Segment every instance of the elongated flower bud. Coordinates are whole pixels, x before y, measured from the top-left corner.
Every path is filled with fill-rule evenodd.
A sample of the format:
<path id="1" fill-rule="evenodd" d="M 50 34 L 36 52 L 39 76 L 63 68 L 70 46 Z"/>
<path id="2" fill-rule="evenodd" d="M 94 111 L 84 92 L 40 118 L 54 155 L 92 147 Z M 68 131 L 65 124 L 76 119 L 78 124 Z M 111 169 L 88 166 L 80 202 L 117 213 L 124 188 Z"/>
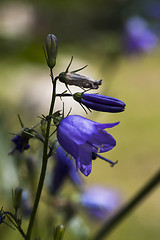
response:
<path id="1" fill-rule="evenodd" d="M 64 230 L 64 226 L 63 225 L 59 225 L 55 228 L 54 235 L 54 240 L 62 240 L 63 238 Z"/>
<path id="2" fill-rule="evenodd" d="M 79 93 L 75 93 L 73 96 L 74 100 L 75 100 L 84 105 L 88 108 L 94 110 L 104 112 L 113 112 L 111 113 L 121 112 L 125 110 L 125 103 L 118 99 L 102 95 L 96 94 Z"/>
<path id="3" fill-rule="evenodd" d="M 58 42 L 56 36 L 55 36 L 52 34 L 48 34 L 47 38 L 46 39 L 46 57 L 47 63 L 50 68 L 53 68 L 56 64 L 56 59 L 58 51 Z"/>
<path id="4" fill-rule="evenodd" d="M 98 80 L 98 81 L 91 78 L 91 77 L 78 74 L 71 72 L 67 72 L 69 73 L 62 72 L 61 74 L 60 72 L 59 78 L 60 82 L 62 82 L 69 85 L 80 86 L 78 87 L 84 88 L 97 89 L 100 87 L 98 86 L 102 84 L 102 79 Z"/>
<path id="5" fill-rule="evenodd" d="M 22 191 L 24 191 L 19 187 L 17 187 L 13 193 L 13 205 L 16 211 L 20 206 L 21 204 L 22 195 Z"/>

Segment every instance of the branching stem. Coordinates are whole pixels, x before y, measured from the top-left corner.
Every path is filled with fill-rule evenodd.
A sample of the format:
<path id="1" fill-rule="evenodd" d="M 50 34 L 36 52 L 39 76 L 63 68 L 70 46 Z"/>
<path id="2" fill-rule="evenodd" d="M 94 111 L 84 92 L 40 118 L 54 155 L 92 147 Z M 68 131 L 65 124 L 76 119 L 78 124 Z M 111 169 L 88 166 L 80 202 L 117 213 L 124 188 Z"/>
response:
<path id="1" fill-rule="evenodd" d="M 26 236 L 26 240 L 30 240 L 33 226 L 37 210 L 41 195 L 43 187 L 46 172 L 48 160 L 48 151 L 49 139 L 51 122 L 51 118 L 48 118 L 47 124 L 47 128 L 44 143 L 43 153 L 42 166 L 39 181 L 36 194 L 35 199 L 31 216 L 29 223 L 27 232 Z M 49 112 L 49 116 L 51 116 L 52 115 L 55 101 L 56 91 L 56 80 L 53 75 L 52 68 L 50 68 L 50 74 L 53 86 L 52 98 Z"/>

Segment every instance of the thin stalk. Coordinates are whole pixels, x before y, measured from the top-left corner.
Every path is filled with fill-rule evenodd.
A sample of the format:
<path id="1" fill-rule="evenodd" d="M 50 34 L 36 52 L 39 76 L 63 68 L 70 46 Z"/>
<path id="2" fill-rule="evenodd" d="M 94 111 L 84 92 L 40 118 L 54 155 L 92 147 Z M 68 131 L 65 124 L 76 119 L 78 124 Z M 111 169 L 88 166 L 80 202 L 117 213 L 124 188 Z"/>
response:
<path id="1" fill-rule="evenodd" d="M 10 221 L 14 226 L 20 233 L 25 240 L 25 238 L 26 236 L 22 228 L 20 227 L 22 226 L 17 225 L 17 220 L 16 216 L 15 216 L 11 213 L 7 211 L 4 213 L 6 213 L 8 218 Z M 13 220 L 8 216 L 9 214 L 13 219 Z M 14 220 L 16 223 L 16 224 L 12 221 Z M 8 225 L 11 227 L 13 226 Z M 7 221 L 6 224 L 8 224 Z"/>
<path id="2" fill-rule="evenodd" d="M 73 95 L 69 93 L 63 93 L 65 94 L 61 93 L 63 94 L 56 94 L 57 97 L 73 97 Z"/>
<path id="3" fill-rule="evenodd" d="M 160 170 L 158 170 L 158 171 L 142 189 L 125 205 L 110 219 L 105 223 L 104 224 L 92 239 L 93 240 L 100 240 L 107 236 L 114 228 L 117 225 L 123 220 L 126 215 L 130 213 L 147 195 L 160 183 Z"/>
<path id="4" fill-rule="evenodd" d="M 26 240 L 30 240 L 31 236 L 31 234 L 35 218 L 37 210 L 41 195 L 43 187 L 46 171 L 48 160 L 48 150 L 49 138 L 50 132 L 51 118 L 49 118 L 47 122 L 47 128 L 44 142 L 43 155 L 42 161 L 42 165 L 39 182 L 38 185 L 36 194 L 35 199 L 31 216 L 29 223 L 27 232 L 26 236 Z M 50 67 L 50 74 L 52 81 L 53 86 L 52 97 L 49 113 L 49 116 L 52 115 L 55 101 L 56 91 L 56 79 L 54 79 L 52 70 Z"/>

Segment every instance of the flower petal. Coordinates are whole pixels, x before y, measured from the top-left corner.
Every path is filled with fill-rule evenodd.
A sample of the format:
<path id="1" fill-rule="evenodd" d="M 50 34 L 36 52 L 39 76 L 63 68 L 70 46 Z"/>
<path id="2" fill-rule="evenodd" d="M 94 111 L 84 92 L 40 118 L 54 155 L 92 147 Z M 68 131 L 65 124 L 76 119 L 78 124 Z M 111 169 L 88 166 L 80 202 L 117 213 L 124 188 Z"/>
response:
<path id="1" fill-rule="evenodd" d="M 106 152 L 110 150 L 115 146 L 116 146 L 116 140 L 108 133 L 104 130 L 99 130 L 96 134 L 92 135 L 92 136 L 87 142 L 91 145 L 95 147 L 95 150 L 97 147 L 97 150 L 98 150 L 99 147 L 99 153 L 100 152 Z M 96 151 L 97 153 L 98 151 Z"/>
<path id="2" fill-rule="evenodd" d="M 109 123 L 104 124 L 100 123 L 94 122 L 95 127 L 98 129 L 102 129 L 111 128 L 119 124 L 121 122 Z"/>
<path id="3" fill-rule="evenodd" d="M 92 147 L 90 145 L 86 144 L 82 145 L 79 148 L 78 159 L 77 157 L 76 162 L 77 166 L 84 175 L 87 176 L 91 173 L 92 167 Z"/>
<path id="4" fill-rule="evenodd" d="M 98 94 L 89 94 L 85 93 L 81 96 L 84 97 L 81 99 L 83 99 L 90 102 L 98 103 L 107 105 L 123 107 L 125 106 L 125 103 L 120 100 L 116 98 L 106 96 Z"/>
<path id="5" fill-rule="evenodd" d="M 70 115 L 63 119 L 60 123 L 57 131 L 57 135 L 58 139 L 64 139 L 65 143 L 67 142 L 67 137 L 69 141 L 69 142 L 73 142 L 76 144 L 82 144 L 94 133 L 96 129 L 95 130 L 94 122 L 81 116 L 75 115 Z M 59 141 L 61 145 L 61 140 Z"/>
<path id="6" fill-rule="evenodd" d="M 81 101 L 82 103 L 83 104 L 87 107 L 93 110 L 104 112 L 110 112 L 115 113 L 124 111 L 125 108 L 121 106 L 114 106 L 102 104 L 100 103 L 90 102 L 82 99 Z"/>

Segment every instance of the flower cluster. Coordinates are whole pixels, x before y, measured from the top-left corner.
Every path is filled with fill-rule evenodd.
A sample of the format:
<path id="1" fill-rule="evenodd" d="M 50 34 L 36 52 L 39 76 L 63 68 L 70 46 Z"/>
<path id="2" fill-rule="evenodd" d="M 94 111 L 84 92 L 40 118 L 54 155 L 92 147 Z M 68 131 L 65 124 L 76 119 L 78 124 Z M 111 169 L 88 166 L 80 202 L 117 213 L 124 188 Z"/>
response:
<path id="1" fill-rule="evenodd" d="M 55 192 L 59 187 L 65 178 L 64 168 L 67 169 L 68 174 L 75 183 L 75 175 L 78 181 L 77 175 L 74 174 L 74 165 L 72 164 L 68 165 L 69 161 L 68 159 L 72 157 L 75 159 L 76 169 L 79 170 L 86 176 L 90 175 L 92 168 L 92 160 L 99 158 L 106 160 L 113 165 L 118 162 L 113 162 L 98 154 L 109 151 L 116 146 L 116 140 L 107 132 L 103 129 L 115 127 L 120 122 L 112 123 L 98 123 L 78 115 L 70 115 L 65 118 L 63 113 L 61 117 L 60 111 L 58 111 L 47 117 L 43 116 L 41 123 L 41 130 L 43 134 L 42 138 L 39 133 L 38 136 L 43 143 L 46 136 L 47 126 L 47 122 L 53 119 L 53 122 L 56 127 L 57 139 L 60 146 L 56 151 L 56 155 L 58 159 L 55 166 L 56 171 L 53 177 L 54 188 L 50 191 Z M 73 56 L 65 72 L 61 72 L 54 80 L 52 73 L 52 81 L 55 87 L 56 85 L 57 79 L 65 84 L 70 93 L 66 93 L 59 94 L 60 97 L 69 96 L 73 97 L 74 100 L 80 103 L 83 108 L 85 107 L 90 110 L 113 113 L 123 112 L 125 109 L 125 103 L 117 98 L 96 94 L 86 93 L 86 90 L 81 93 L 79 92 L 72 94 L 67 85 L 74 85 L 83 88 L 94 89 L 98 89 L 102 82 L 102 80 L 96 81 L 91 78 L 75 73 L 85 68 L 86 66 L 76 70 L 69 72 L 69 68 L 72 64 Z M 46 41 L 46 57 L 47 63 L 51 70 L 55 66 L 58 49 L 58 43 L 57 39 L 53 34 L 48 34 Z M 12 140 L 16 145 L 12 152 L 18 150 L 20 153 L 30 148 L 29 141 L 31 135 L 26 135 L 22 130 L 23 134 L 17 135 Z M 50 148 L 50 153 L 48 156 L 52 155 L 53 148 Z M 64 158 L 64 154 L 69 154 L 68 158 Z M 57 96 L 56 93 L 52 100 Z M 52 102 L 51 106 L 53 106 Z M 45 132 L 44 128 L 45 125 Z"/>

